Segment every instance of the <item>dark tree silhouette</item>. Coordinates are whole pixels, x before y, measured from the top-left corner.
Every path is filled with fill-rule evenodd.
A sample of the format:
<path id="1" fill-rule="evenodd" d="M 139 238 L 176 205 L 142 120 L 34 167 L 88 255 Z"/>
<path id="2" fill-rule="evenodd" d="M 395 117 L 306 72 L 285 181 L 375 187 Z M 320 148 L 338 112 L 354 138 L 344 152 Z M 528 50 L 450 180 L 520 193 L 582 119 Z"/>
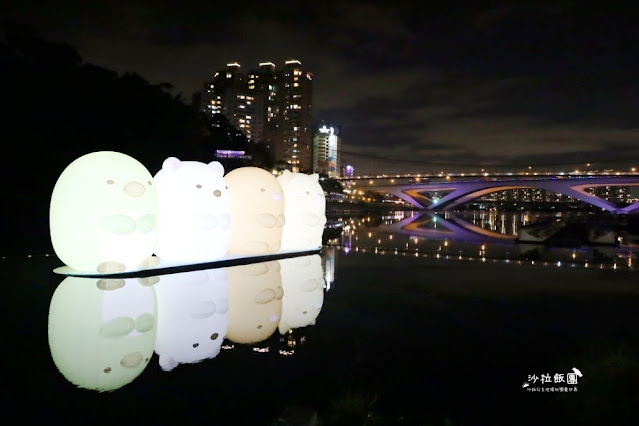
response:
<path id="1" fill-rule="evenodd" d="M 239 167 L 252 166 L 263 168 L 269 170 L 273 169 L 274 163 L 273 158 L 270 150 L 264 144 L 251 142 L 246 137 L 241 131 L 234 127 L 224 115 L 220 114 L 216 114 L 208 121 L 208 128 L 209 134 L 205 145 L 209 147 L 212 155 L 218 150 L 232 150 L 245 152 L 246 158 L 236 159 L 228 158 L 217 158 L 223 164 L 227 172 Z"/>
<path id="2" fill-rule="evenodd" d="M 52 190 L 59 175 L 70 162 L 87 153 L 104 150 L 121 152 L 136 158 L 154 174 L 159 170 L 164 159 L 171 156 L 200 161 L 212 161 L 200 144 L 204 143 L 201 130 L 204 124 L 191 108 L 169 93 L 170 85 L 163 83 L 157 85 L 151 84 L 135 73 L 119 76 L 116 72 L 83 62 L 76 50 L 66 44 L 46 42 L 27 28 L 5 28 L 4 41 L 0 42 L 0 81 L 2 85 L 0 137 L 5 148 L 5 165 L 2 169 L 7 194 L 2 219 L 3 254 L 27 252 L 51 252 L 48 228 L 48 209 Z"/>

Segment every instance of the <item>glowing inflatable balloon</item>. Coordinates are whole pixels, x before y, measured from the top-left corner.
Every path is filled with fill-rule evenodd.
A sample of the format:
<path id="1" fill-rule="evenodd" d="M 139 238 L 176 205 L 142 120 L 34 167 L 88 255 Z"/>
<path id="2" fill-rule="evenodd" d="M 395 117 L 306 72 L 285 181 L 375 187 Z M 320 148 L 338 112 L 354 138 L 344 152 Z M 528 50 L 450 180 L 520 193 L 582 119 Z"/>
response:
<path id="1" fill-rule="evenodd" d="M 226 272 L 223 268 L 165 275 L 155 287 L 158 301 L 159 319 L 155 351 L 158 355 L 161 368 L 166 371 L 170 371 L 181 363 L 196 363 L 206 359 L 213 359 L 219 354 L 222 343 L 226 335 L 228 326 L 229 292 Z"/>
<path id="2" fill-rule="evenodd" d="M 301 173 L 294 173 L 286 170 L 277 178 L 283 190 L 285 203 L 285 215 L 286 222 L 283 229 L 281 250 L 304 250 L 320 248 L 322 244 L 322 236 L 326 219 L 325 213 L 326 205 L 324 192 L 318 181 L 320 175 L 316 174 L 309 175 Z"/>
<path id="3" fill-rule="evenodd" d="M 276 252 L 280 249 L 282 230 L 285 221 L 284 216 L 284 200 L 281 186 L 275 177 L 270 173 L 262 169 L 254 167 L 241 167 L 230 172 L 225 176 L 231 195 L 231 231 L 229 249 L 229 254 L 263 254 Z"/>
<path id="4" fill-rule="evenodd" d="M 82 271 L 115 272 L 148 267 L 157 264 L 158 259 L 152 256 L 157 236 L 156 220 L 157 210 L 157 196 L 151 174 L 140 162 L 122 153 L 104 151 L 87 154 L 73 161 L 61 174 L 52 193 L 50 207 L 50 231 L 53 248 L 60 260 L 70 267 Z"/>
<path id="5" fill-rule="evenodd" d="M 273 334 L 277 328 L 281 316 L 283 291 L 281 284 L 280 267 L 278 261 L 271 261 L 254 264 L 229 267 L 227 271 L 229 282 L 229 320 L 227 338 L 234 343 L 249 344 L 263 341 Z"/>
<path id="6" fill-rule="evenodd" d="M 280 333 L 284 334 L 291 329 L 314 325 L 322 307 L 324 296 L 324 280 L 320 254 L 298 257 L 279 260 L 281 268 L 282 284 L 284 295 L 282 301 L 282 315 L 278 327 Z"/>
<path id="7" fill-rule="evenodd" d="M 117 389 L 131 382 L 143 372 L 153 354 L 156 336 L 157 307 L 154 290 L 151 286 L 158 278 L 132 279 L 104 279 L 67 277 L 57 288 L 52 298 L 49 311 L 48 335 L 52 358 L 57 368 L 67 380 L 79 387 L 99 391 L 109 391 Z"/>
<path id="8" fill-rule="evenodd" d="M 181 161 L 173 156 L 164 161 L 162 168 L 154 177 L 158 198 L 158 239 L 154 254 L 164 260 L 194 263 L 219 259 L 227 254 L 230 232 L 231 214 L 231 203 L 228 189 L 224 177 L 224 168 L 217 160 L 208 164 L 191 161 Z"/>

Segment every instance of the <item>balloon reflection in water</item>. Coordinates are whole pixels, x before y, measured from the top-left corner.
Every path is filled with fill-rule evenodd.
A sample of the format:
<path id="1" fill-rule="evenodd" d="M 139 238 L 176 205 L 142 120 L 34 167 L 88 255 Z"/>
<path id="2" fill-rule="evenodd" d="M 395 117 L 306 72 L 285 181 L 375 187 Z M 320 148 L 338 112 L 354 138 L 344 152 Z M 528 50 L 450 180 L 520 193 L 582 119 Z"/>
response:
<path id="1" fill-rule="evenodd" d="M 192 363 L 214 358 L 218 355 L 228 327 L 229 294 L 226 268 L 221 268 L 164 275 L 156 286 L 159 313 L 157 337 L 155 351 L 158 355 L 161 368 L 166 371 L 170 371 L 181 363 Z"/>
<path id="2" fill-rule="evenodd" d="M 229 320 L 227 337 L 231 342 L 249 344 L 263 341 L 272 335 L 277 328 L 282 312 L 282 299 L 283 295 L 282 282 L 280 271 L 280 264 L 277 260 L 261 263 L 231 267 L 227 268 L 229 284 Z"/>
<path id="3" fill-rule="evenodd" d="M 282 283 L 284 294 L 282 301 L 282 315 L 278 327 L 280 334 L 284 334 L 292 329 L 314 325 L 322 307 L 324 296 L 324 281 L 320 255 L 311 255 L 280 260 Z"/>
<path id="4" fill-rule="evenodd" d="M 56 289 L 50 303 L 48 328 L 49 344 L 54 363 L 65 378 L 78 387 L 101 391 L 115 390 L 131 382 L 142 373 L 152 356 L 156 338 L 157 322 L 157 306 L 155 292 L 152 286 L 158 278 L 105 279 L 66 277 Z"/>

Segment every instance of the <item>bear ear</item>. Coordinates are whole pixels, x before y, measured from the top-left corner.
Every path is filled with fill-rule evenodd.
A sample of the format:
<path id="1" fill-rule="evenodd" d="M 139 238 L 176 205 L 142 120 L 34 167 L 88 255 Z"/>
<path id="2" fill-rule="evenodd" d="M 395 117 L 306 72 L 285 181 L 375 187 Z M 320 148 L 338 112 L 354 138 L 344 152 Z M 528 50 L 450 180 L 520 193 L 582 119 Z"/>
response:
<path id="1" fill-rule="evenodd" d="M 224 176 L 224 168 L 222 164 L 220 162 L 216 161 L 213 161 L 208 164 L 208 167 L 212 168 L 219 176 Z"/>
<path id="2" fill-rule="evenodd" d="M 181 163 L 181 162 L 178 158 L 174 157 L 170 157 L 163 161 L 162 170 L 166 170 L 170 172 L 174 172 L 180 167 Z"/>
<path id="3" fill-rule="evenodd" d="M 178 364 L 178 362 L 172 357 L 168 355 L 164 354 L 160 354 L 159 359 L 159 363 L 161 367 L 164 371 L 170 371 L 174 369 Z"/>
<path id="4" fill-rule="evenodd" d="M 318 181 L 319 181 L 319 174 L 315 173 L 313 174 L 310 175 L 310 176 L 313 180 Z"/>

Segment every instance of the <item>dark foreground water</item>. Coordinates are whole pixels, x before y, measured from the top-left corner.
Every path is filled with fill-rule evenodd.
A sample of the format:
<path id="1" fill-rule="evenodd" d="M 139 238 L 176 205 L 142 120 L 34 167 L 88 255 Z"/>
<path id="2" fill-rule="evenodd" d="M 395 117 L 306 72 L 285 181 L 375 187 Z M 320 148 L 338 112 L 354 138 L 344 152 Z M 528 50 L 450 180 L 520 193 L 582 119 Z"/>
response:
<path id="1" fill-rule="evenodd" d="M 399 233 L 383 248 L 371 243 L 356 245 L 361 239 L 374 239 L 378 232 L 360 225 L 347 244 L 341 234 L 320 256 L 185 275 L 160 276 L 158 280 L 115 282 L 65 280 L 51 271 L 62 264 L 55 257 L 7 258 L 2 260 L 2 280 L 9 297 L 4 298 L 5 405 L 25 424 L 36 418 L 71 424 L 186 424 L 233 425 L 338 424 L 354 425 L 635 424 L 639 414 L 639 281 L 634 248 L 613 248 L 611 257 L 586 265 L 591 252 L 583 248 L 568 250 L 563 264 L 551 247 L 536 260 L 511 256 L 517 248 L 499 249 L 451 241 L 442 246 L 434 238 L 415 247 Z M 100 393 L 100 386 L 115 388 Z"/>

